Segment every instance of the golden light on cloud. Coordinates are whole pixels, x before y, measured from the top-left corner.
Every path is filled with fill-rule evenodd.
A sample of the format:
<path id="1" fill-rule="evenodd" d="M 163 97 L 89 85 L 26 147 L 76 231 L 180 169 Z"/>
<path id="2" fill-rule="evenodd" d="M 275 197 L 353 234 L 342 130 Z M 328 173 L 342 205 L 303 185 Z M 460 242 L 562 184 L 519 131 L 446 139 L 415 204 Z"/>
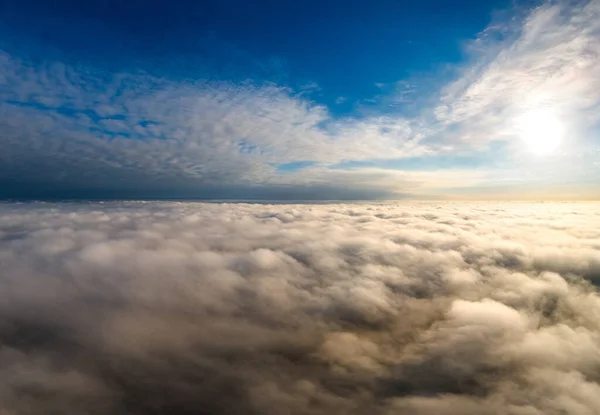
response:
<path id="1" fill-rule="evenodd" d="M 520 137 L 524 142 L 528 150 L 538 155 L 548 155 L 555 151 L 560 145 L 565 134 L 565 126 L 554 111 L 547 109 L 534 109 L 526 112 L 519 120 L 518 125 Z"/>

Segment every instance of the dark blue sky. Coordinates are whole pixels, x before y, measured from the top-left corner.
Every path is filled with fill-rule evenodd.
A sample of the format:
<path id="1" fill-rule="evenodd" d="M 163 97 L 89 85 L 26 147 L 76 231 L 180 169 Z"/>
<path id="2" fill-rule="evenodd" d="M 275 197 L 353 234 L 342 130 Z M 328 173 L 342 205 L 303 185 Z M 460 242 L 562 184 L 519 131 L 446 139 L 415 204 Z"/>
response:
<path id="1" fill-rule="evenodd" d="M 0 197 L 226 198 L 317 199 L 337 198 L 424 197 L 498 192 L 521 195 L 534 188 L 541 194 L 594 193 L 600 177 L 598 129 L 600 109 L 600 0 L 387 1 L 263 1 L 46 0 L 0 0 Z"/>
<path id="2" fill-rule="evenodd" d="M 67 59 L 114 69 L 140 69 L 169 76 L 220 79 L 255 79 L 272 81 L 299 89 L 316 84 L 319 88 L 310 97 L 329 106 L 335 111 L 348 111 L 355 102 L 374 97 L 391 88 L 398 81 L 417 76 L 438 76 L 448 65 L 463 60 L 463 43 L 474 38 L 491 20 L 495 11 L 505 9 L 510 3 L 506 0 L 481 1 L 477 0 L 365 1 L 260 1 L 252 2 L 232 0 L 206 1 L 107 0 L 93 1 L 57 0 L 5 0 L 1 2 L 3 20 L 12 34 L 10 41 L 15 48 L 34 57 L 46 57 L 50 47 Z M 346 105 L 335 105 L 336 100 L 343 101 Z"/>

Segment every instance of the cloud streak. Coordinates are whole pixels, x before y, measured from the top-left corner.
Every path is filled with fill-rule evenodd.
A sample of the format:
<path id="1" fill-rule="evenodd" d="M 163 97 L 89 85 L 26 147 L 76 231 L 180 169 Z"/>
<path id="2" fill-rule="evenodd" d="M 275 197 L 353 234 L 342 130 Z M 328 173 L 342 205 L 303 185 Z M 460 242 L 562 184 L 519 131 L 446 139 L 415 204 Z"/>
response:
<path id="1" fill-rule="evenodd" d="M 317 205 L 252 205 L 138 202 L 91 204 L 0 204 L 0 410 L 10 414 L 156 414 L 160 413 L 341 414 L 439 414 L 594 414 L 599 406 L 600 299 L 594 286 L 600 277 L 600 220 L 597 203 L 401 203 Z"/>
<path id="2" fill-rule="evenodd" d="M 463 77 L 445 87 L 440 106 L 436 108 L 437 118 L 444 124 L 466 126 L 459 129 L 461 135 L 453 137 L 460 140 L 475 141 L 504 140 L 519 134 L 515 130 L 517 118 L 529 109 L 550 108 L 569 124 L 571 142 L 575 142 L 582 130 L 598 123 L 597 111 L 600 100 L 598 78 L 596 74 L 600 68 L 598 40 L 600 36 L 600 5 L 599 1 L 571 2 L 546 2 L 532 11 L 520 24 L 492 26 L 470 45 L 472 52 L 476 57 L 475 64 L 467 70 Z M 501 35 L 507 40 L 501 41 L 495 40 Z M 467 129 L 471 130 L 472 134 L 464 134 Z"/>

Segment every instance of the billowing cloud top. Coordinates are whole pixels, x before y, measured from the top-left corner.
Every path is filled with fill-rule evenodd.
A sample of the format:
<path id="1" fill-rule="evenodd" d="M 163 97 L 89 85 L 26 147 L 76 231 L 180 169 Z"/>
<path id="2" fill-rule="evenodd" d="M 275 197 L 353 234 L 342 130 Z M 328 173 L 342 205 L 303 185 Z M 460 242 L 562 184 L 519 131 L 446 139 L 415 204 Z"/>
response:
<path id="1" fill-rule="evenodd" d="M 100 204 L 0 204 L 0 414 L 269 414 L 401 414 L 520 415 L 597 414 L 600 407 L 600 298 L 594 285 L 600 277 L 600 210 L 597 203 L 393 203 L 337 205 L 274 205 L 117 202 Z"/>
<path id="2" fill-rule="evenodd" d="M 438 80 L 441 90 L 427 90 L 419 79 L 400 80 L 392 87 L 376 82 L 378 93 L 344 114 L 337 114 L 331 105 L 318 101 L 318 83 L 295 87 L 278 80 L 238 77 L 182 76 L 146 71 L 142 62 L 134 70 L 83 63 L 44 47 L 43 40 L 25 36 L 8 23 L 0 27 L 6 35 L 0 50 L 0 197 L 167 198 L 364 199 L 406 196 L 459 195 L 562 197 L 596 197 L 600 175 L 598 161 L 598 120 L 600 95 L 600 0 L 580 2 L 552 2 L 492 23 L 467 45 L 468 59 L 457 68 L 454 80 Z M 538 145 L 548 140 L 548 116 L 564 133 L 554 154 L 538 158 L 527 151 L 528 139 Z M 535 137 L 522 137 L 522 118 L 534 120 L 528 127 Z M 337 97 L 335 105 L 351 105 L 346 97 Z"/>

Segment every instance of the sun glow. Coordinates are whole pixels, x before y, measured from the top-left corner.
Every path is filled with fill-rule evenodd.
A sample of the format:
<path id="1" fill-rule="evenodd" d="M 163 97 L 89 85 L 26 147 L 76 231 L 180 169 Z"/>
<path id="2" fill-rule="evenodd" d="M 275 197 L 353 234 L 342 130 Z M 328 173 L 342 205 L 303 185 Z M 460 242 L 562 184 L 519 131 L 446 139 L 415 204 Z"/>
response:
<path id="1" fill-rule="evenodd" d="M 530 151 L 538 155 L 546 155 L 552 153 L 560 144 L 563 138 L 565 131 L 564 125 L 553 111 L 545 109 L 537 109 L 526 112 L 519 120 L 519 133 L 521 137 Z"/>

